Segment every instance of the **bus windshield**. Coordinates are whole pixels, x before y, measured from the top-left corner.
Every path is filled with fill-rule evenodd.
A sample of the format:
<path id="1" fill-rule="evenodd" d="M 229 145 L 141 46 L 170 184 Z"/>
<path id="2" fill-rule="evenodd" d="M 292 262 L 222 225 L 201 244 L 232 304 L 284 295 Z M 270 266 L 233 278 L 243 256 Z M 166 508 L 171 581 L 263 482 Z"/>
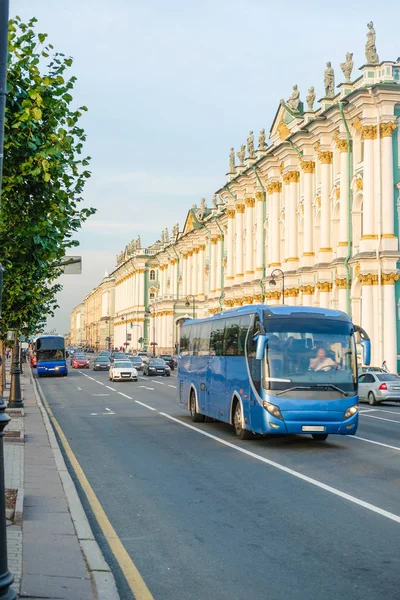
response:
<path id="1" fill-rule="evenodd" d="M 264 361 L 263 378 L 263 385 L 266 390 L 287 390 L 298 387 L 310 389 L 333 386 L 347 393 L 356 392 L 357 387 L 356 352 L 353 327 L 351 323 L 332 319 L 319 319 L 311 316 L 298 318 L 272 318 L 263 320 L 268 340 Z"/>

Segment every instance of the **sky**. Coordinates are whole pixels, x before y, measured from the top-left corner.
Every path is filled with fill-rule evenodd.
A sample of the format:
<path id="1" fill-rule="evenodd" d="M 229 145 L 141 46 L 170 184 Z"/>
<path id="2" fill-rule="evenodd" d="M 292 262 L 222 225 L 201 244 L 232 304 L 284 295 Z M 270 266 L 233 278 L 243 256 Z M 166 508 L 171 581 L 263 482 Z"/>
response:
<path id="1" fill-rule="evenodd" d="M 74 58 L 71 73 L 78 79 L 73 96 L 77 106 L 84 104 L 89 110 L 81 121 L 87 133 L 86 153 L 92 157 L 91 166 L 92 176 L 85 189 L 85 204 L 98 210 L 84 225 L 77 237 L 81 246 L 73 253 L 83 255 L 83 275 L 65 275 L 60 279 L 64 287 L 58 298 L 60 307 L 47 326 L 61 334 L 68 332 L 70 312 L 101 280 L 105 273 L 114 270 L 116 255 L 133 239 L 140 235 L 143 246 L 159 240 L 161 230 L 178 222 L 182 228 L 188 209 L 204 196 L 211 204 L 212 194 L 225 183 L 229 164 L 229 150 L 233 145 L 237 151 L 246 140 L 249 130 L 254 130 L 256 142 L 261 128 L 269 131 L 281 98 L 289 98 L 294 83 L 298 85 L 304 102 L 309 87 L 314 85 L 318 99 L 323 96 L 323 78 L 326 61 L 332 61 L 338 85 L 345 80 L 339 66 L 348 51 L 354 53 L 353 80 L 358 76 L 357 69 L 365 63 L 364 48 L 368 21 L 373 20 L 377 35 L 377 50 L 381 60 L 396 60 L 400 53 L 398 20 L 389 17 L 396 14 L 398 4 L 393 0 L 344 2 L 247 0 L 145 0 L 10 0 L 10 16 L 19 15 L 24 21 L 34 16 L 38 19 L 37 32 L 47 32 L 56 50 Z"/>

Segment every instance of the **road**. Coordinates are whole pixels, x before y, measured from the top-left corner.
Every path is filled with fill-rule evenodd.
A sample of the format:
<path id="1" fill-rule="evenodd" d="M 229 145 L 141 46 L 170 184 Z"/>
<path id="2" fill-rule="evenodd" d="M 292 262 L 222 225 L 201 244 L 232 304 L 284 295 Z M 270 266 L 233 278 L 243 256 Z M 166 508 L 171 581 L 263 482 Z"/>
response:
<path id="1" fill-rule="evenodd" d="M 74 453 L 116 533 L 156 600 L 259 600 L 350 599 L 375 600 L 381 597 L 390 600 L 400 598 L 400 513 L 399 498 L 400 476 L 400 406 L 388 405 L 373 407 L 362 405 L 357 438 L 331 436 L 324 444 L 302 436 L 237 441 L 230 426 L 219 423 L 192 424 L 188 414 L 177 405 L 175 373 L 169 378 L 140 378 L 138 382 L 109 383 L 107 372 L 70 371 L 68 378 L 41 378 L 40 386 Z M 122 600 L 132 600 L 133 594 L 96 521 L 86 499 L 84 504 L 101 547 L 113 569 Z"/>

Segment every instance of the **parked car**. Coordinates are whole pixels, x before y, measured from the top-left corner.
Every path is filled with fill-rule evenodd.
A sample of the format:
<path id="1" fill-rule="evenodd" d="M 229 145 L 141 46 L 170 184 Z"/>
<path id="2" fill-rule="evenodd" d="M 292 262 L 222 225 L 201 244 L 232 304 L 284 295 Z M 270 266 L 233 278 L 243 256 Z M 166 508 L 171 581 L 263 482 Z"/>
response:
<path id="1" fill-rule="evenodd" d="M 380 367 L 373 367 L 369 366 L 367 367 L 362 367 L 361 371 L 364 373 L 369 372 L 379 372 L 383 373 L 387 372 L 386 370 Z"/>
<path id="2" fill-rule="evenodd" d="M 114 360 L 126 360 L 126 354 L 123 352 L 113 352 L 110 358 L 111 362 L 114 362 Z"/>
<path id="3" fill-rule="evenodd" d="M 94 361 L 93 365 L 93 369 L 94 371 L 101 370 L 109 370 L 109 369 L 111 365 L 110 357 L 107 355 L 99 355 Z"/>
<path id="4" fill-rule="evenodd" d="M 89 359 L 83 354 L 74 354 L 71 360 L 71 364 L 72 368 L 85 368 L 89 369 Z"/>
<path id="5" fill-rule="evenodd" d="M 367 401 L 371 405 L 375 405 L 382 402 L 389 401 L 400 402 L 400 377 L 396 374 L 377 372 L 368 372 L 359 376 L 358 380 L 359 398 L 360 402 Z"/>
<path id="6" fill-rule="evenodd" d="M 136 369 L 133 365 L 130 360 L 122 360 L 116 359 L 111 366 L 109 373 L 109 380 L 114 381 L 118 380 L 137 381 L 138 379 L 138 373 Z"/>
<path id="7" fill-rule="evenodd" d="M 151 358 L 146 362 L 144 363 L 143 374 L 148 376 L 151 375 L 157 375 L 170 376 L 171 372 L 170 368 L 163 359 L 159 358 Z"/>
<path id="8" fill-rule="evenodd" d="M 157 357 L 160 358 L 164 360 L 170 368 L 172 370 L 174 370 L 176 365 L 175 366 L 175 362 L 172 356 L 173 355 L 164 354 L 162 354 Z"/>
<path id="9" fill-rule="evenodd" d="M 136 356 L 129 357 L 130 360 L 137 371 L 143 371 L 143 362 L 141 357 L 137 356 Z"/>

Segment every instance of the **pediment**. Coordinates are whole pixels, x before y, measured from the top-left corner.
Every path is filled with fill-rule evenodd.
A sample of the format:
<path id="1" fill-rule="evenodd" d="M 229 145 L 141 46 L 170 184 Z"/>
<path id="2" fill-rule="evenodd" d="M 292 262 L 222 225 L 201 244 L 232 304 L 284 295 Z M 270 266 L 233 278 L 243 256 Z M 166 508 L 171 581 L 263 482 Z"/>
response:
<path id="1" fill-rule="evenodd" d="M 197 229 L 201 226 L 196 216 L 194 209 L 190 209 L 188 212 L 185 223 L 183 231 L 183 235 L 184 235 L 195 229 Z"/>
<path id="2" fill-rule="evenodd" d="M 298 129 L 299 124 L 303 122 L 302 103 L 298 107 L 302 109 L 297 112 L 293 112 L 283 101 L 281 101 L 276 112 L 270 131 L 270 139 L 273 144 L 278 144 L 284 141 L 293 133 Z"/>

